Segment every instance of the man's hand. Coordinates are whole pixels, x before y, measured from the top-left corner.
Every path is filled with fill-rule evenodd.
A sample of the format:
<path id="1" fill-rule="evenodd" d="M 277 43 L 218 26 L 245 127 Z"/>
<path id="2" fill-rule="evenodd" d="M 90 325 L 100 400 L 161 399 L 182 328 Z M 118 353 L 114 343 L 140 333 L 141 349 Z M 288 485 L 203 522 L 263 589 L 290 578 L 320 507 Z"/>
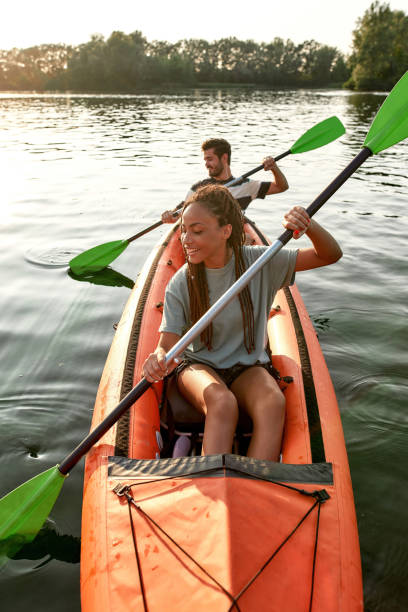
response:
<path id="1" fill-rule="evenodd" d="M 262 163 L 263 163 L 264 169 L 267 171 L 275 171 L 278 169 L 275 161 L 273 157 L 269 156 L 264 159 Z"/>
<path id="2" fill-rule="evenodd" d="M 168 211 L 163 212 L 161 216 L 161 219 L 163 223 L 175 223 L 178 219 L 181 213 L 181 211 L 180 210 L 172 211 L 168 210 Z"/>

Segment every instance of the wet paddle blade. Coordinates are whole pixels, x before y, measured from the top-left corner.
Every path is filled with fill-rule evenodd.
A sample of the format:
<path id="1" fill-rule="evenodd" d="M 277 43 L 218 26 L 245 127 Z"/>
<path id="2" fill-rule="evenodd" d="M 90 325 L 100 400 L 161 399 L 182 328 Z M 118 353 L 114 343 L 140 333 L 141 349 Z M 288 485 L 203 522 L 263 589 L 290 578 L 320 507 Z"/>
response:
<path id="1" fill-rule="evenodd" d="M 95 272 L 101 270 L 106 267 L 124 251 L 130 242 L 127 240 L 119 240 L 106 243 L 96 246 L 74 257 L 69 263 L 70 268 L 75 274 L 80 275 L 89 272 Z"/>
<path id="2" fill-rule="evenodd" d="M 303 134 L 293 145 L 290 149 L 291 154 L 306 152 L 323 146 L 335 140 L 345 133 L 345 128 L 339 119 L 335 116 L 323 120 Z"/>
<path id="3" fill-rule="evenodd" d="M 40 530 L 48 516 L 59 494 L 65 478 L 60 472 L 57 465 L 27 481 L 9 493 L 0 500 L 0 565 L 9 557 L 16 553 L 23 545 L 32 541 Z"/>
<path id="4" fill-rule="evenodd" d="M 378 112 L 365 139 L 364 146 L 370 149 L 374 155 L 375 154 L 384 150 L 408 137 L 408 72 L 406 72 L 391 91 Z"/>

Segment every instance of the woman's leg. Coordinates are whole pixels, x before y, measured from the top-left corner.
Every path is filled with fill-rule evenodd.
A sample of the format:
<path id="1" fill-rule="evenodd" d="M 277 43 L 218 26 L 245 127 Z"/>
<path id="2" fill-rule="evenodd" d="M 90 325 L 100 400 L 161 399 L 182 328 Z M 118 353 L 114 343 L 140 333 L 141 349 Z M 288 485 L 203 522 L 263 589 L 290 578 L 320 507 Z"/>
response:
<path id="1" fill-rule="evenodd" d="M 240 406 L 246 411 L 253 421 L 253 432 L 247 455 L 255 458 L 278 461 L 280 452 L 283 433 L 285 414 L 285 399 L 275 380 L 264 367 L 255 366 L 246 370 L 232 383 L 231 388 Z"/>
<path id="2" fill-rule="evenodd" d="M 238 406 L 236 398 L 212 368 L 203 364 L 192 364 L 181 371 L 178 377 L 178 386 L 180 391 L 190 404 L 206 416 L 205 423 L 202 455 L 230 453 L 232 449 L 233 439 L 238 419 Z"/>

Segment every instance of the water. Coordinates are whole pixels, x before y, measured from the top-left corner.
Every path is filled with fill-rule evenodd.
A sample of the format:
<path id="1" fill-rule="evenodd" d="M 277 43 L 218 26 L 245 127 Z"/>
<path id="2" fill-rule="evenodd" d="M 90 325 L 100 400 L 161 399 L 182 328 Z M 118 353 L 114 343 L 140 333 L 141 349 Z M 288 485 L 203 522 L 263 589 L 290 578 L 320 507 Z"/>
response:
<path id="1" fill-rule="evenodd" d="M 251 203 L 250 216 L 272 239 L 281 233 L 281 217 L 291 204 L 309 204 L 360 150 L 372 119 L 385 96 L 375 93 L 357 94 L 341 91 L 285 91 L 199 90 L 131 96 L 92 96 L 0 94 L 1 249 L 0 346 L 1 373 L 0 414 L 1 495 L 64 458 L 88 432 L 98 382 L 121 312 L 148 252 L 165 231 L 161 228 L 131 244 L 102 277 L 95 275 L 79 282 L 66 272 L 69 259 L 85 249 L 107 241 L 126 238 L 158 220 L 162 211 L 180 203 L 192 182 L 205 177 L 199 144 L 209 136 L 225 136 L 233 146 L 232 166 L 236 176 L 258 165 L 265 155 L 285 152 L 306 130 L 333 113 L 343 121 L 348 133 L 323 149 L 285 158 L 280 164 L 291 185 L 288 192 Z M 367 161 L 317 215 L 340 242 L 345 256 L 336 266 L 297 275 L 297 282 L 319 334 L 339 400 L 353 480 L 361 544 L 367 611 L 402 611 L 408 608 L 407 494 L 406 481 L 408 414 L 406 295 L 408 217 L 406 209 L 408 146 L 403 142 Z M 50 518 L 44 539 L 0 571 L 2 610 L 79 611 L 79 549 L 83 461 L 69 477 Z"/>

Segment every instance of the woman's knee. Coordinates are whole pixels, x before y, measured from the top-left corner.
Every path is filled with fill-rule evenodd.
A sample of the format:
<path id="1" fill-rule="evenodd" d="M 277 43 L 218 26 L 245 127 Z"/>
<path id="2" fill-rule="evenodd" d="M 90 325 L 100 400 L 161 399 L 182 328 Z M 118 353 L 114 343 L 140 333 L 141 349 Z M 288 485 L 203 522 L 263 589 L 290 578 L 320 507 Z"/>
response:
<path id="1" fill-rule="evenodd" d="M 237 400 L 233 394 L 229 389 L 225 388 L 226 389 L 215 389 L 209 390 L 204 394 L 205 412 L 210 418 L 222 421 L 237 421 L 239 413 Z"/>

